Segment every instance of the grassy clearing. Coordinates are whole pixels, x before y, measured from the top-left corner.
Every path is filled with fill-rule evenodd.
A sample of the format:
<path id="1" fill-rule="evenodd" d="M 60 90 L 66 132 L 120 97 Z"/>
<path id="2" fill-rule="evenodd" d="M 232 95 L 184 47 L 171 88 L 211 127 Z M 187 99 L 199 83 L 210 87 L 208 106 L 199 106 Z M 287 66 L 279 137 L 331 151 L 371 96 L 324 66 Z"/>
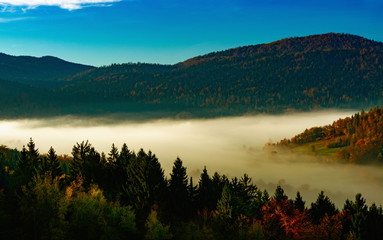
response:
<path id="1" fill-rule="evenodd" d="M 301 145 L 292 148 L 293 153 L 298 153 L 314 155 L 323 156 L 327 156 L 331 157 L 335 156 L 336 152 L 344 147 L 336 148 L 327 148 L 326 145 L 334 140 L 321 140 L 323 141 L 314 142 Z"/>

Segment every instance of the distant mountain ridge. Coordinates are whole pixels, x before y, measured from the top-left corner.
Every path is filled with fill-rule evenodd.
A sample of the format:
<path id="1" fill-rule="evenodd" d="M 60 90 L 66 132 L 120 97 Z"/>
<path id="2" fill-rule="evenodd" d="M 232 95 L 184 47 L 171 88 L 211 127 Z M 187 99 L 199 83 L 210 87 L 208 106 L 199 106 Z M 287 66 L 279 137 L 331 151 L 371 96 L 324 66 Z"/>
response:
<path id="1" fill-rule="evenodd" d="M 383 43 L 367 39 L 356 35 L 335 33 L 329 33 L 327 34 L 312 35 L 305 37 L 300 37 L 288 38 L 276 41 L 266 44 L 262 44 L 239 47 L 227 50 L 209 53 L 205 55 L 192 58 L 180 63 L 187 66 L 196 63 L 213 59 L 217 57 L 246 57 L 258 55 L 288 54 L 315 51 L 346 50 L 362 50 L 383 52 Z"/>
<path id="2" fill-rule="evenodd" d="M 159 111 L 174 116 L 181 113 L 187 116 L 208 117 L 266 112 L 271 113 L 279 113 L 289 110 L 304 111 L 322 108 L 369 108 L 383 103 L 383 43 L 348 34 L 329 33 L 304 37 L 290 38 L 270 43 L 236 48 L 196 57 L 174 65 L 146 64 L 139 63 L 119 64 L 97 68 L 86 67 L 86 71 L 80 71 L 66 77 L 60 77 L 60 84 L 47 90 L 56 97 L 47 101 L 53 103 L 58 98 L 61 104 L 55 109 L 62 114 L 82 113 L 87 114 L 126 113 L 148 111 Z M 25 77 L 25 82 L 30 82 L 28 77 Z"/>
<path id="3" fill-rule="evenodd" d="M 94 68 L 94 67 L 86 65 L 79 64 L 68 62 L 59 58 L 50 56 L 37 57 L 25 56 L 13 56 L 2 53 L 0 53 L 0 78 L 3 79 L 27 84 L 32 85 L 38 85 L 43 86 L 47 84 L 52 84 L 52 81 L 57 81 L 58 79 Z"/>

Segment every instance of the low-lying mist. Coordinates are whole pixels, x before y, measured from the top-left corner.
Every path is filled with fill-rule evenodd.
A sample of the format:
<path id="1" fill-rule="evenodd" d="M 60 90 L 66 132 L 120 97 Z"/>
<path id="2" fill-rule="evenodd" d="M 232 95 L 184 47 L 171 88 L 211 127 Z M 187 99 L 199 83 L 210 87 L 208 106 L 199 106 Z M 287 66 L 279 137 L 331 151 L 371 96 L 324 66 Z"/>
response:
<path id="1" fill-rule="evenodd" d="M 146 151 L 150 150 L 156 154 L 167 174 L 171 171 L 173 163 L 177 156 L 181 158 L 187 168 L 189 176 L 197 180 L 205 165 L 210 176 L 216 171 L 229 177 L 239 177 L 246 173 L 252 178 L 259 188 L 268 190 L 272 196 L 278 183 L 282 186 L 290 198 L 295 198 L 296 191 L 300 191 L 307 203 L 314 201 L 322 189 L 341 209 L 346 198 L 353 199 L 356 193 L 360 192 L 367 200 L 369 204 L 373 202 L 383 204 L 383 167 L 354 165 L 337 163 L 328 163 L 314 157 L 279 153 L 275 154 L 262 150 L 266 142 L 275 142 L 285 138 L 290 138 L 310 127 L 330 124 L 337 119 L 351 116 L 356 111 L 337 111 L 333 110 L 308 113 L 294 113 L 282 115 L 263 115 L 201 120 L 161 120 L 141 122 L 109 118 L 77 118 L 71 117 L 65 118 L 6 121 L 0 121 L 0 143 L 12 148 L 21 149 L 32 137 L 41 153 L 46 153 L 50 146 L 54 147 L 58 154 L 70 154 L 74 143 L 88 140 L 98 151 L 108 153 L 112 143 L 119 147 L 125 142 L 131 150 L 138 151 L 141 147 Z"/>

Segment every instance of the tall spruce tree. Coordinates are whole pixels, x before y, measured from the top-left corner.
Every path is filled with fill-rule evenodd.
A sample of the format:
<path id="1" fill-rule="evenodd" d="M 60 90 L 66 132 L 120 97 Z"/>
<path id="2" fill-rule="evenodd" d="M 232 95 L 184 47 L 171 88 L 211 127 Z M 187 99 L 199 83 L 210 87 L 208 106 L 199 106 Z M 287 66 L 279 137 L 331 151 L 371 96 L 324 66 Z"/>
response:
<path id="1" fill-rule="evenodd" d="M 77 143 L 73 146 L 72 150 L 72 154 L 73 158 L 69 166 L 70 175 L 72 179 L 76 179 L 79 176 L 83 174 L 82 171 L 85 162 L 87 157 L 89 156 L 92 145 L 87 141 L 86 142 L 82 141 L 81 144 Z"/>
<path id="2" fill-rule="evenodd" d="M 318 224 L 320 221 L 326 214 L 330 217 L 337 213 L 338 211 L 333 203 L 328 196 L 325 195 L 323 191 L 321 191 L 316 201 L 317 202 L 311 203 L 311 207 L 309 211 L 310 216 L 314 224 Z"/>
<path id="3" fill-rule="evenodd" d="M 59 177 L 63 174 L 63 173 L 60 162 L 59 161 L 56 153 L 52 146 L 51 146 L 48 152 L 47 159 L 49 164 L 49 168 L 51 172 L 52 176 L 52 178 Z"/>
<path id="4" fill-rule="evenodd" d="M 111 147 L 110 153 L 108 154 L 108 158 L 107 158 L 109 163 L 115 163 L 119 157 L 119 153 L 118 149 L 114 144 L 114 142 Z"/>
<path id="5" fill-rule="evenodd" d="M 99 153 L 94 149 L 88 141 L 84 142 L 84 140 L 81 144 L 77 143 L 72 149 L 73 160 L 71 162 L 69 167 L 70 171 L 70 175 L 72 179 L 76 179 L 80 175 L 83 179 L 83 183 L 85 187 L 89 187 L 93 183 L 100 185 L 98 186 L 103 186 L 104 175 L 105 167 L 103 164 L 103 159 Z"/>
<path id="6" fill-rule="evenodd" d="M 157 202 L 163 201 L 164 197 L 164 194 L 166 194 L 166 183 L 164 174 L 164 170 L 163 170 L 159 161 L 155 154 L 153 154 L 150 150 L 149 153 L 144 155 L 145 167 L 145 176 L 149 191 L 151 204 L 155 202 L 159 203 Z"/>
<path id="7" fill-rule="evenodd" d="M 33 173 L 34 174 L 38 173 L 39 163 L 40 165 L 40 155 L 38 149 L 37 150 L 34 142 L 31 137 L 30 140 L 28 144 L 27 143 L 28 150 L 27 154 L 28 160 L 30 163 Z"/>
<path id="8" fill-rule="evenodd" d="M 296 195 L 296 197 L 294 201 L 294 206 L 301 211 L 303 211 L 305 208 L 305 201 L 303 201 L 302 197 L 299 191 L 298 191 Z"/>
<path id="9" fill-rule="evenodd" d="M 187 176 L 186 169 L 183 165 L 182 161 L 178 156 L 174 163 L 169 183 L 171 211 L 173 212 L 175 217 L 183 219 L 187 218 L 187 208 L 189 203 L 187 186 L 188 182 L 188 178 Z"/>
<path id="10" fill-rule="evenodd" d="M 203 209 L 206 208 L 210 210 L 214 210 L 216 206 L 216 202 L 215 202 L 212 194 L 213 190 L 213 186 L 212 181 L 210 177 L 207 172 L 206 166 L 205 166 L 201 174 L 198 186 L 198 201 L 199 209 Z"/>
<path id="11" fill-rule="evenodd" d="M 344 209 L 350 213 L 352 217 L 350 228 L 350 238 L 355 239 L 361 240 L 362 239 L 370 239 L 366 237 L 368 236 L 367 227 L 368 207 L 366 204 L 366 200 L 362 197 L 360 193 L 358 193 L 355 197 L 355 201 L 351 201 L 347 200 L 345 204 Z"/>
<path id="12" fill-rule="evenodd" d="M 278 202 L 283 200 L 287 200 L 288 198 L 283 189 L 280 185 L 278 185 L 275 191 L 273 198 Z"/>

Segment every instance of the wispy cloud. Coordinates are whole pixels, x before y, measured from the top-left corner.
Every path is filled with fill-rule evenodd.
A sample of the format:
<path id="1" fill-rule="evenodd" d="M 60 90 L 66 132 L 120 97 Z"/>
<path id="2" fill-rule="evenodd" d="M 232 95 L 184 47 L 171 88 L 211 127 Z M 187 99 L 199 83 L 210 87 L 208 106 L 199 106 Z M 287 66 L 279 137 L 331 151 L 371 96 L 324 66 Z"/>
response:
<path id="1" fill-rule="evenodd" d="M 0 6 L 3 6 L 5 10 L 6 9 L 11 9 L 14 7 L 20 7 L 25 10 L 26 9 L 32 9 L 36 8 L 40 6 L 57 6 L 63 9 L 72 10 L 80 9 L 84 7 L 93 6 L 110 6 L 110 3 L 122 1 L 120 0 L 0 0 Z"/>
<path id="2" fill-rule="evenodd" d="M 0 18 L 0 23 L 4 23 L 18 21 L 29 19 L 31 18 Z"/>

